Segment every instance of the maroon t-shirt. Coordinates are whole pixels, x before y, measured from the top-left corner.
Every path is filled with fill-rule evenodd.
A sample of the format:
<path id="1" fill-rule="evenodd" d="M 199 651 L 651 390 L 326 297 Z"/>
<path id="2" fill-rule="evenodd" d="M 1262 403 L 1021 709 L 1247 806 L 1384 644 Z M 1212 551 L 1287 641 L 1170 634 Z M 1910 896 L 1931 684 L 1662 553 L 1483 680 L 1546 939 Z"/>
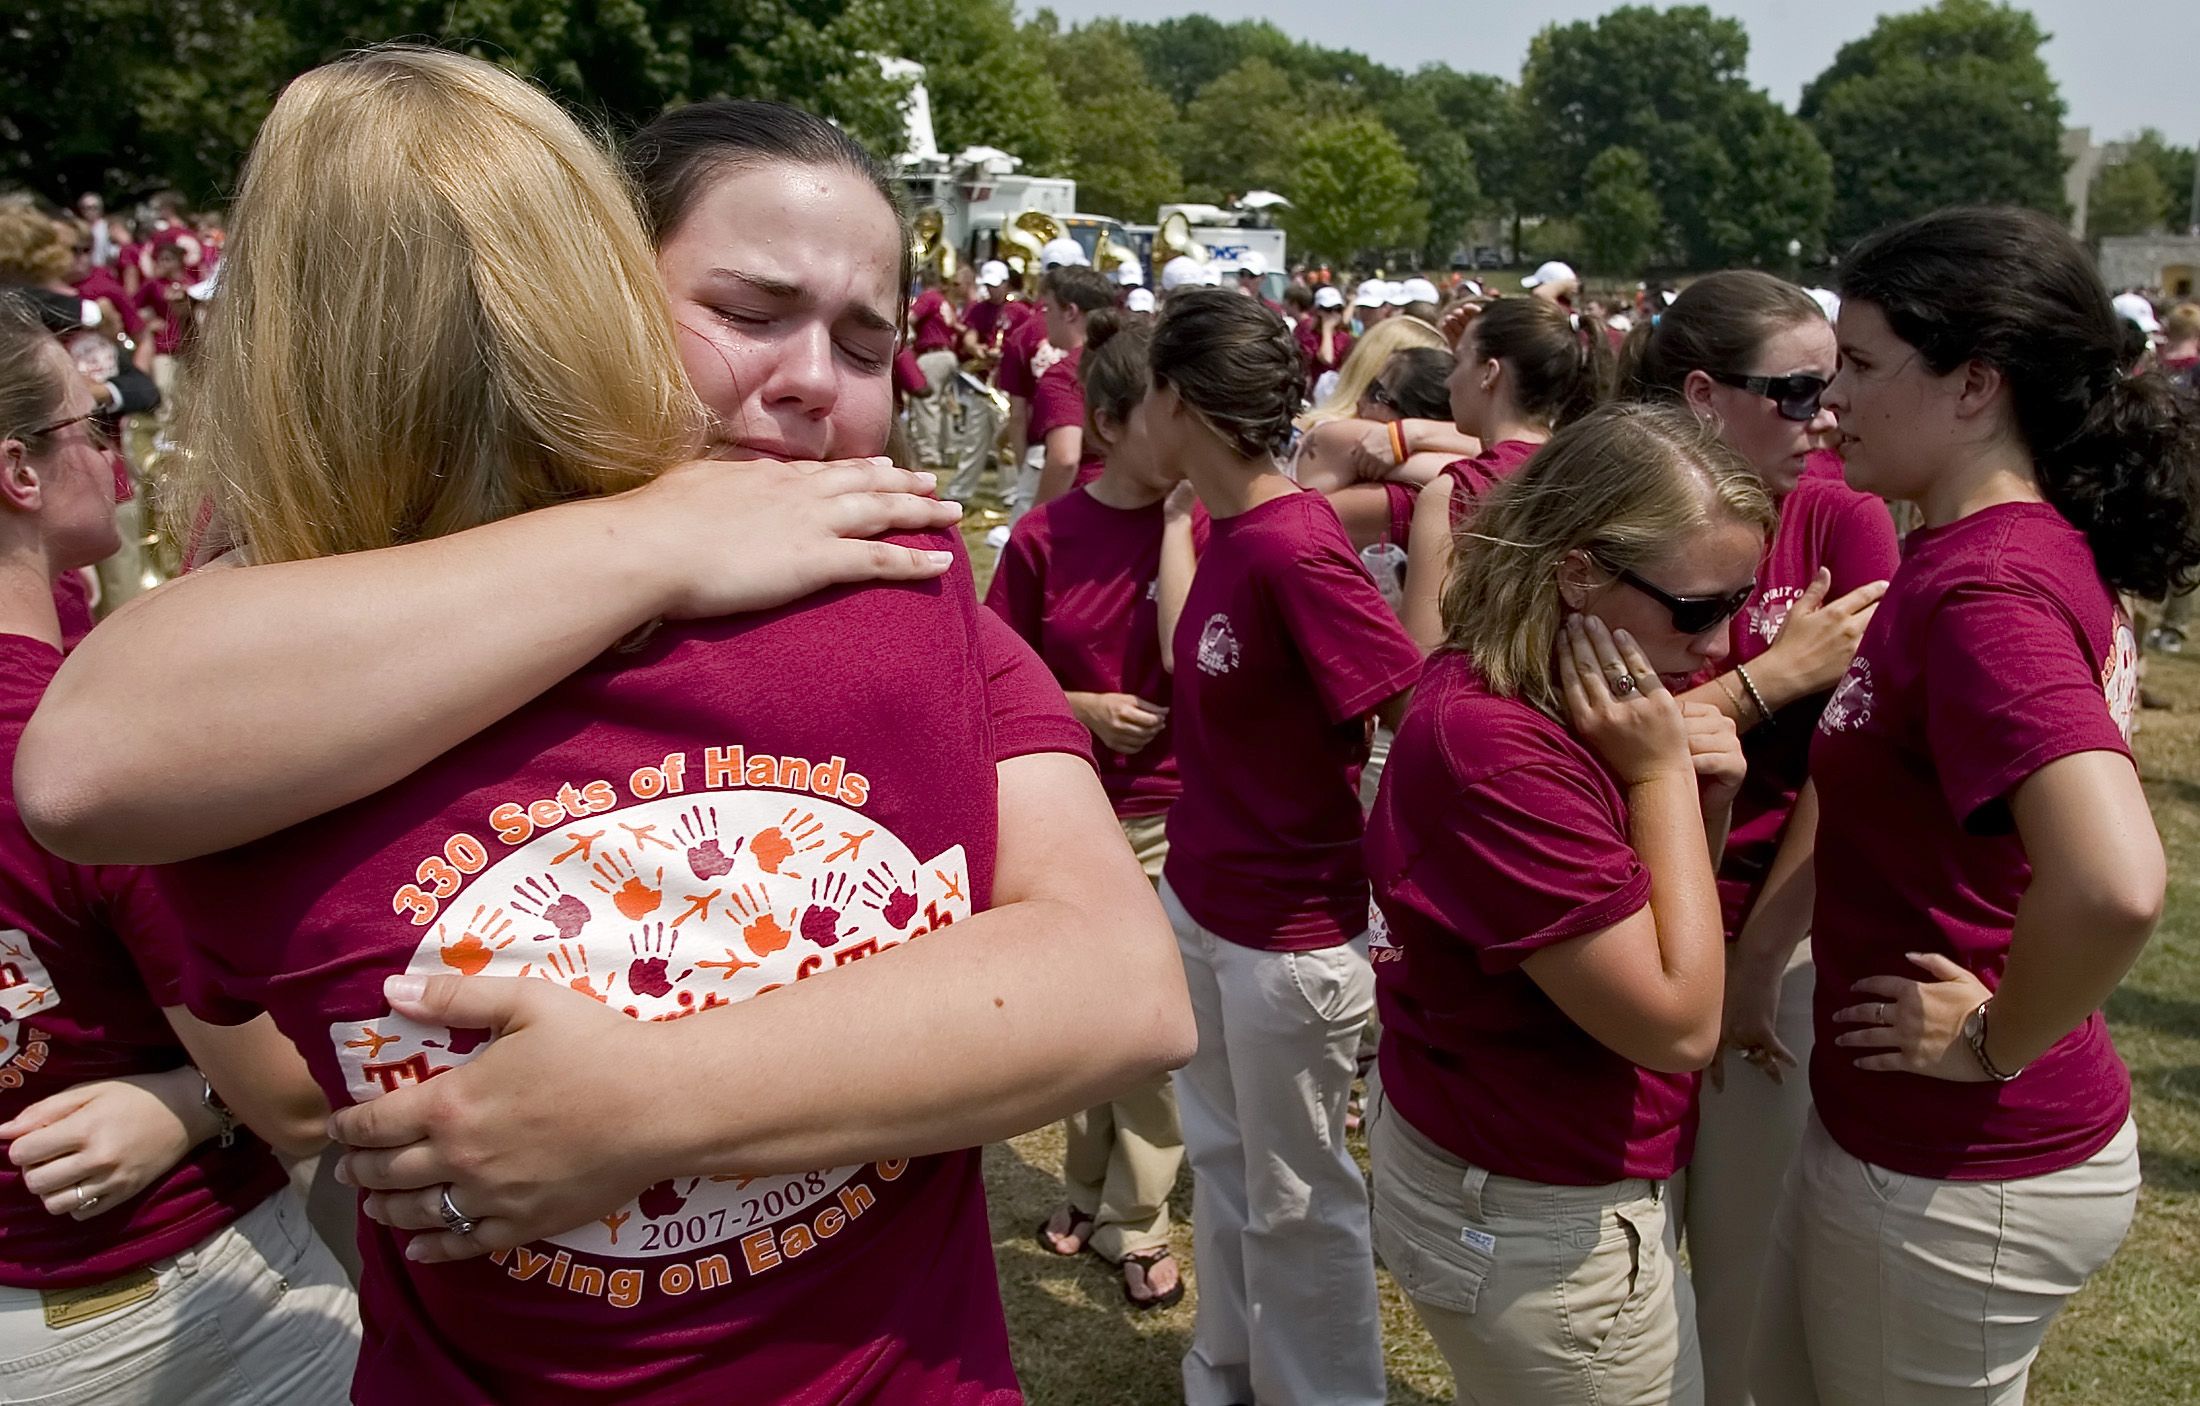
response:
<path id="1" fill-rule="evenodd" d="M 23 826 L 10 788 L 0 787 L 0 1121 L 77 1084 L 174 1070 L 191 1062 L 160 1007 L 184 1004 L 174 950 L 129 920 L 140 871 L 72 866 L 40 849 Z M 242 1129 L 229 1149 L 204 1141 L 134 1197 L 87 1221 L 53 1215 L 24 1187 L 21 1169 L 0 1157 L 0 1285 L 56 1290 L 103 1281 L 184 1251 L 231 1223 L 285 1185 L 285 1174 L 267 1146 Z M 22 731 L 62 660 L 59 650 L 26 636 L 0 634 L 0 768 L 10 774 Z"/>
<path id="2" fill-rule="evenodd" d="M 134 339 L 140 333 L 143 323 L 137 304 L 114 273 L 104 268 L 92 268 L 84 278 L 75 282 L 73 286 L 80 297 L 89 300 L 105 299 L 112 304 L 126 334 Z"/>
<path id="3" fill-rule="evenodd" d="M 1455 1156 L 1497 1174 L 1558 1185 L 1601 1185 L 1628 1177 L 1665 1178 L 1686 1164 L 1693 1148 L 1696 1076 L 1643 1070 L 1586 1033 L 1520 967 L 1536 951 L 1610 927 L 1646 906 L 1651 878 L 1630 845 L 1625 797 L 1604 764 L 1565 727 L 1525 702 L 1491 695 L 1466 656 L 1448 651 L 1432 659 L 1393 745 L 1368 827 L 1366 851 L 1379 925 L 1371 941 L 1383 1033 L 1379 1054 L 1385 1095 L 1414 1128 Z"/>
<path id="4" fill-rule="evenodd" d="M 1454 527 L 1470 513 L 1476 501 L 1492 487 L 1515 473 L 1541 446 L 1540 442 L 1504 440 L 1485 446 L 1481 454 L 1453 461 L 1441 472 L 1452 482 L 1451 519 Z"/>
<path id="5" fill-rule="evenodd" d="M 2024 503 L 1994 506 L 1939 528 L 1918 528 L 1849 670 L 1823 709 L 1809 770 L 1821 796 L 1813 950 L 1818 968 L 1812 1095 L 1828 1132 L 1854 1157 L 1907 1174 L 1954 1180 L 2003 1180 L 2041 1175 L 2081 1163 L 2114 1137 L 2129 1113 L 2130 1080 L 2098 1011 L 2007 1084 L 1958 1082 L 1855 1068 L 1856 1049 L 1835 1046 L 1832 1012 L 1854 1001 L 1853 983 L 1873 975 L 1922 979 L 1904 953 L 1940 953 L 1996 987 L 2007 963 L 2013 920 L 2031 873 L 2008 803 L 2019 784 L 2054 760 L 2089 751 L 2129 755 L 2128 738 L 2138 692 L 2138 655 L 2131 623 L 2097 569 L 2085 537 L 2047 504 Z"/>
<path id="6" fill-rule="evenodd" d="M 1822 566 L 1833 574 L 1828 600 L 1893 575 L 1900 560 L 1891 515 L 1882 500 L 1846 487 L 1837 455 L 1819 454 L 1781 505 L 1779 522 L 1758 568 L 1756 593 L 1730 626 L 1730 654 L 1714 673 L 1747 664 L 1770 648 L 1794 604 Z M 1736 801 L 1718 880 L 1725 929 L 1730 940 L 1737 936 L 1760 891 L 1808 771 L 1811 739 L 1830 690 L 1789 703 L 1767 724 L 1761 722 L 1741 736 L 1748 769 Z"/>
<path id="7" fill-rule="evenodd" d="M 1047 366 L 1065 353 L 1048 341 L 1043 315 L 1028 318 L 1007 333 L 995 379 L 997 388 L 1009 395 L 1029 400 L 1034 397 L 1039 377 Z M 1026 446 L 1038 442 L 1027 427 Z"/>
<path id="8" fill-rule="evenodd" d="M 1032 304 L 1016 301 L 995 302 L 987 298 L 974 301 L 964 312 L 964 324 L 975 334 L 980 347 L 997 351 L 1008 334 L 1035 314 Z"/>
<path id="9" fill-rule="evenodd" d="M 1065 351 L 1038 377 L 1032 400 L 1028 443 L 1042 446 L 1048 433 L 1059 427 L 1085 427 L 1085 405 L 1079 371 L 1084 348 L 1080 347 Z M 1098 477 L 1106 460 L 1096 439 L 1087 433 L 1082 439 L 1075 483 L 1080 487 Z"/>
<path id="10" fill-rule="evenodd" d="M 945 580 L 834 589 L 775 612 L 659 627 L 636 647 L 612 651 L 505 720 L 377 795 L 254 844 L 172 869 L 164 886 L 205 968 L 191 999 L 211 1019 L 270 1010 L 339 1107 L 439 1073 L 479 1053 L 481 1032 L 424 1027 L 390 1013 L 379 988 L 393 972 L 490 974 L 554 980 L 643 1020 L 675 1019 L 745 1000 L 920 937 L 990 906 L 996 849 L 997 763 L 1030 752 L 1088 750 L 1055 684 L 1029 649 L 976 600 L 961 553 Z M 975 1150 L 937 1156 L 744 1179 L 699 1167 L 584 1228 L 489 1259 L 426 1267 L 403 1259 L 404 1236 L 363 1221 L 361 1406 L 699 1402 L 997 1405 L 1016 1401 Z M 635 1069 L 633 1117 L 678 1116 Z M 904 545 L 953 549 L 954 533 L 893 537 Z M 782 1049 L 741 1076 L 767 1081 Z"/>
<path id="11" fill-rule="evenodd" d="M 916 353 L 906 347 L 897 350 L 892 365 L 895 388 L 906 397 L 928 390 L 929 382 L 918 362 Z"/>
<path id="12" fill-rule="evenodd" d="M 914 348 L 921 355 L 929 352 L 952 349 L 955 338 L 951 309 L 942 294 L 937 289 L 927 289 L 916 298 L 912 306 L 910 318 Z"/>
<path id="13" fill-rule="evenodd" d="M 1354 345 L 1355 339 L 1347 327 L 1341 325 L 1330 338 L 1330 355 L 1322 355 L 1320 326 L 1317 318 L 1310 317 L 1297 324 L 1296 337 L 1306 363 L 1306 378 L 1309 388 L 1322 375 L 1340 368 Z"/>
<path id="14" fill-rule="evenodd" d="M 154 276 L 140 284 L 137 300 L 138 307 L 147 317 L 160 319 L 160 325 L 155 334 L 154 349 L 157 354 L 174 355 L 180 351 L 190 318 L 190 304 L 183 280 Z"/>
<path id="15" fill-rule="evenodd" d="M 91 602 L 90 587 L 81 570 L 63 572 L 56 580 L 52 591 L 64 654 L 70 651 L 91 631 L 95 623 Z"/>
<path id="16" fill-rule="evenodd" d="M 1483 492 L 1518 469 L 1541 446 L 1537 443 L 1509 439 L 1486 447 L 1481 454 L 1451 462 L 1439 474 L 1453 485 L 1450 506 L 1451 523 L 1455 528 Z M 1386 481 L 1391 519 L 1391 540 L 1402 546 L 1409 544 L 1410 528 L 1420 490 L 1416 485 Z"/>
<path id="17" fill-rule="evenodd" d="M 1173 698 L 1172 676 L 1161 660 L 1157 600 L 1164 509 L 1159 502 L 1140 509 L 1114 509 L 1084 491 L 1074 491 L 1031 510 L 1017 523 L 990 584 L 985 603 L 1037 652 L 1066 692 L 1128 693 L 1166 707 Z M 1141 751 L 1127 756 L 1094 741 L 1102 782 L 1119 818 L 1165 814 L 1180 792 L 1171 728 L 1167 724 Z M 1203 509 L 1194 508 L 1194 548 L 1204 546 L 1210 528 Z"/>
<path id="18" fill-rule="evenodd" d="M 1173 642 L 1176 707 L 1171 717 L 1183 790 L 1169 817 L 1166 878 L 1187 912 L 1204 927 L 1237 944 L 1273 951 L 1301 951 L 1337 946 L 1364 932 L 1368 912 L 1357 774 L 1369 755 L 1369 713 L 1414 683 L 1422 658 L 1363 566 L 1324 496 L 1300 490 L 1214 523 Z"/>

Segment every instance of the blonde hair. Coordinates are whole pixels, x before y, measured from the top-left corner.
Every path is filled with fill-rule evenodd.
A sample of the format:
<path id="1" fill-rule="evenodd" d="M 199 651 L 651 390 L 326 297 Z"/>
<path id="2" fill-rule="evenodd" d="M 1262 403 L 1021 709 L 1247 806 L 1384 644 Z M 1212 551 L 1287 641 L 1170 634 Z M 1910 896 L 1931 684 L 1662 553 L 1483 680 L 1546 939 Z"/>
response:
<path id="1" fill-rule="evenodd" d="M 637 486 L 698 447 L 703 413 L 682 369 L 672 323 L 634 200 L 610 160 L 543 91 L 491 64 L 434 49 L 388 45 L 315 69 L 288 85 L 257 136 L 234 207 L 226 257 L 183 407 L 184 481 L 172 507 L 194 517 L 211 501 L 221 533 L 262 562 L 312 558 L 445 535 L 538 507 Z"/>
<path id="2" fill-rule="evenodd" d="M 72 269 L 72 249 L 61 225 L 23 197 L 0 198 L 0 283 L 45 286 L 65 281 Z"/>
<path id="3" fill-rule="evenodd" d="M 2200 340 L 2200 305 L 2192 302 L 2181 302 L 2168 311 L 2162 318 L 2164 340 L 2171 345 L 2180 345 Z"/>
<path id="4" fill-rule="evenodd" d="M 1455 534 L 1454 566 L 1441 600 L 1446 648 L 1467 653 L 1493 693 L 1523 699 L 1556 718 L 1565 718 L 1552 658 L 1564 609 L 1559 590 L 1560 566 L 1572 551 L 1584 552 L 1606 569 L 1642 570 L 1670 554 L 1695 532 L 1724 520 L 1771 532 L 1775 509 L 1756 473 L 1710 427 L 1679 406 L 1634 404 L 1600 409 L 1556 433 L 1518 473 L 1492 490 Z"/>
<path id="5" fill-rule="evenodd" d="M 1449 349 L 1439 329 L 1417 318 L 1400 314 L 1377 324 L 1358 340 L 1340 368 L 1333 391 L 1320 404 L 1299 417 L 1295 425 L 1302 431 L 1330 421 L 1355 418 L 1359 400 L 1398 352 L 1411 348 Z"/>

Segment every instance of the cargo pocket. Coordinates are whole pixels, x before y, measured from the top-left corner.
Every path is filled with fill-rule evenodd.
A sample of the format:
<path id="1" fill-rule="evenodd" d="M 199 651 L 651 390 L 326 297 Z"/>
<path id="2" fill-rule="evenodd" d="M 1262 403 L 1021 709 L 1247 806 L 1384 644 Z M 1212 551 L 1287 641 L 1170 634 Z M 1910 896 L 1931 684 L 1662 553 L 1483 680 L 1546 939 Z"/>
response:
<path id="1" fill-rule="evenodd" d="M 1664 1297 L 1670 1296 L 1676 1268 L 1665 1244 L 1665 1209 L 1657 1201 L 1644 1199 L 1622 1203 L 1610 1208 L 1610 1224 L 1588 1269 L 1582 1306 L 1582 1348 L 1596 1360 L 1608 1360 L 1639 1335 Z"/>
<path id="2" fill-rule="evenodd" d="M 1464 1314 L 1475 1313 L 1479 1296 L 1494 1267 L 1495 1238 L 1471 1225 L 1454 1225 L 1448 1238 L 1441 1228 L 1423 1226 L 1378 1200 L 1373 1209 L 1373 1232 L 1378 1255 L 1409 1298 L 1434 1307 Z"/>

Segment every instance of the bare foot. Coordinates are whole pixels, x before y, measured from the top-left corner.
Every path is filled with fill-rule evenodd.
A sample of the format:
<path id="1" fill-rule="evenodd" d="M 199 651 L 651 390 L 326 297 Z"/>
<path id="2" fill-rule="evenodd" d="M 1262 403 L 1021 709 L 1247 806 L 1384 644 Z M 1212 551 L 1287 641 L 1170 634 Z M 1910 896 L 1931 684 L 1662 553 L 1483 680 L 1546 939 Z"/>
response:
<path id="1" fill-rule="evenodd" d="M 1171 1254 L 1165 1250 L 1156 1255 L 1126 1256 L 1121 1263 L 1126 1298 L 1135 1307 L 1141 1308 L 1172 1303 L 1181 1297 L 1181 1279 L 1179 1267 Z"/>
<path id="2" fill-rule="evenodd" d="M 1040 1229 L 1038 1237 L 1043 1245 L 1054 1253 L 1065 1257 L 1074 1256 L 1082 1252 L 1088 1241 L 1094 1226 L 1093 1218 L 1064 1204 Z"/>

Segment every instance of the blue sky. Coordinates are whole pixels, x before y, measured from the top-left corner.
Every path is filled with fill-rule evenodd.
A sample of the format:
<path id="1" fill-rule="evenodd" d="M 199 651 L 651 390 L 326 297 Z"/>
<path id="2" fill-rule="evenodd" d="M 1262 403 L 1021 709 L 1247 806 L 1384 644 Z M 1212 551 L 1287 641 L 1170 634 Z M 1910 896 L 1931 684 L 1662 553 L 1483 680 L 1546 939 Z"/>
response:
<path id="1" fill-rule="evenodd" d="M 1223 19 L 1266 18 L 1296 36 L 1327 46 L 1357 50 L 1387 64 L 1410 69 L 1428 61 L 1515 78 L 1531 36 L 1548 24 L 1590 18 L 1616 7 L 1619 0 L 1368 0 L 1356 4 L 1327 0 L 1090 0 L 1055 0 L 1053 7 L 1067 24 L 1107 14 L 1142 21 L 1201 12 Z M 2035 0 L 2027 5 L 2051 36 L 2045 56 L 2060 85 L 2071 124 L 2092 126 L 2097 142 L 2156 125 L 2181 145 L 2199 142 L 2200 5 L 2191 0 Z M 1921 5 L 1840 4 L 1837 0 L 1710 0 L 1713 11 L 1741 19 L 1751 33 L 1750 79 L 1792 108 L 1803 85 L 1827 65 L 1841 44 L 1868 32 L 1878 15 L 1917 8 Z M 1025 13 L 1040 8 L 1033 0 L 1019 0 Z"/>

